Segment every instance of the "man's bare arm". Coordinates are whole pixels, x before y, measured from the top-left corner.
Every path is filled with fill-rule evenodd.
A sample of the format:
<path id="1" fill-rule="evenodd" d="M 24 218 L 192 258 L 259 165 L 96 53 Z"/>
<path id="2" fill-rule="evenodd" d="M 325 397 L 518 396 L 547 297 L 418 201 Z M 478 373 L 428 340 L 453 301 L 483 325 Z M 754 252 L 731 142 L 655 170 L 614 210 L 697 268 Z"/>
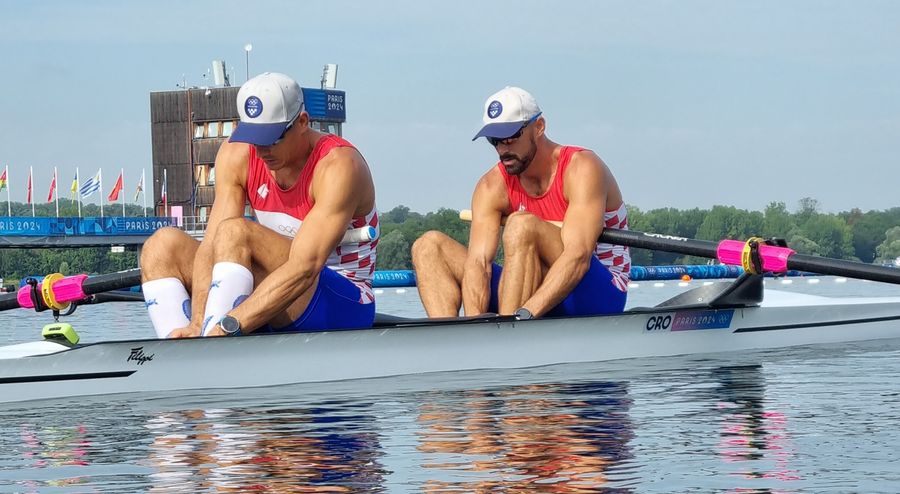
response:
<path id="1" fill-rule="evenodd" d="M 462 284 L 462 297 L 465 316 L 479 315 L 487 311 L 490 298 L 490 280 L 493 262 L 498 250 L 501 220 L 508 207 L 508 201 L 501 174 L 494 168 L 483 176 L 476 186 L 472 200 L 472 222 Z"/>
<path id="2" fill-rule="evenodd" d="M 563 250 L 560 256 L 550 267 L 537 291 L 524 303 L 524 307 L 537 317 L 541 316 L 561 302 L 577 285 L 589 269 L 591 257 L 603 228 L 603 219 L 607 198 L 607 170 L 605 164 L 594 153 L 582 151 L 575 155 L 567 170 L 564 185 L 564 189 L 569 203 L 561 231 Z"/>
<path id="3" fill-rule="evenodd" d="M 191 291 L 192 318 L 188 333 L 181 336 L 200 335 L 211 279 L 214 260 L 213 253 L 213 242 L 220 223 L 226 219 L 243 216 L 246 199 L 245 187 L 249 156 L 249 146 L 241 143 L 225 143 L 220 147 L 215 160 L 216 175 L 215 196 L 204 237 L 197 251 L 193 267 L 193 279 Z"/>
<path id="4" fill-rule="evenodd" d="M 365 163 L 355 150 L 348 148 L 341 148 L 333 151 L 318 165 L 313 179 L 312 190 L 315 204 L 306 216 L 292 244 L 287 262 L 269 274 L 257 287 L 248 299 L 228 313 L 241 321 L 242 328 L 251 331 L 265 324 L 273 317 L 286 309 L 312 287 L 330 255 L 341 240 L 362 199 L 371 196 L 369 173 Z"/>

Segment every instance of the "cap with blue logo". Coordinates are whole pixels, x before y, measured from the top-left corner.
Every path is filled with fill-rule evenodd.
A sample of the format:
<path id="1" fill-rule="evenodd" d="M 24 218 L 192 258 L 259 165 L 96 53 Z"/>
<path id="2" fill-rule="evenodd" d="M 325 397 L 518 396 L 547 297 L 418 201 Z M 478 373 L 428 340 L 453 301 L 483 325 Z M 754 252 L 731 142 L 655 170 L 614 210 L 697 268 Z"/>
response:
<path id="1" fill-rule="evenodd" d="M 487 98 L 484 106 L 483 119 L 483 126 L 472 140 L 482 137 L 507 138 L 514 134 L 527 122 L 541 114 L 541 110 L 533 96 L 523 89 L 516 87 L 506 87 Z"/>
<path id="2" fill-rule="evenodd" d="M 229 142 L 243 142 L 263 146 L 271 145 L 282 136 L 285 130 L 301 112 L 303 107 L 303 96 L 299 84 L 288 76 L 280 73 L 267 72 L 248 80 L 242 85 L 237 96 L 237 107 L 240 118 L 240 122 L 230 138 Z"/>

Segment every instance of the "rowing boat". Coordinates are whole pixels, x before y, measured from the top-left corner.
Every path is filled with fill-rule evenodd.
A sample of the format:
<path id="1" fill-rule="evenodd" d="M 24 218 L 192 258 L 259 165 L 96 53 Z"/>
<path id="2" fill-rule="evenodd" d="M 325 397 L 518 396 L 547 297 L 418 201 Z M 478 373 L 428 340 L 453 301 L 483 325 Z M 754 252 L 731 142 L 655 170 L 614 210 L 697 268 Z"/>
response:
<path id="1" fill-rule="evenodd" d="M 305 333 L 247 335 L 239 338 L 149 339 L 71 345 L 55 339 L 0 347 L 0 403 L 117 393 L 140 393 L 254 387 L 360 379 L 461 370 L 524 368 L 557 364 L 724 352 L 738 352 L 803 345 L 837 343 L 900 337 L 900 298 L 878 298 L 836 299 L 766 290 L 766 300 L 761 276 L 746 275 L 731 283 L 718 283 L 692 289 L 651 308 L 636 308 L 617 315 L 523 320 L 498 315 L 434 320 L 379 316 L 375 328 Z"/>
<path id="2" fill-rule="evenodd" d="M 599 240 L 610 243 L 713 258 L 726 264 L 742 266 L 745 273 L 732 283 L 718 283 L 692 289 L 652 308 L 636 308 L 617 315 L 519 320 L 512 316 L 487 315 L 467 318 L 412 319 L 378 315 L 374 328 L 285 334 L 252 334 L 236 338 L 200 338 L 176 340 L 131 340 L 80 344 L 64 325 L 47 325 L 46 340 L 0 347 L 0 403 L 115 393 L 136 393 L 255 387 L 374 378 L 446 371 L 523 368 L 557 364 L 779 348 L 792 346 L 900 338 L 900 298 L 835 299 L 770 291 L 764 301 L 763 274 L 798 270 L 900 284 L 900 270 L 848 261 L 798 254 L 791 249 L 760 239 L 715 242 L 605 228 Z M 98 294 L 139 284 L 140 269 L 92 277 L 54 273 L 39 281 L 32 278 L 17 294 L 0 294 L 0 310 L 27 308 L 39 311 L 52 310 L 55 316 L 84 303 L 98 302 Z"/>

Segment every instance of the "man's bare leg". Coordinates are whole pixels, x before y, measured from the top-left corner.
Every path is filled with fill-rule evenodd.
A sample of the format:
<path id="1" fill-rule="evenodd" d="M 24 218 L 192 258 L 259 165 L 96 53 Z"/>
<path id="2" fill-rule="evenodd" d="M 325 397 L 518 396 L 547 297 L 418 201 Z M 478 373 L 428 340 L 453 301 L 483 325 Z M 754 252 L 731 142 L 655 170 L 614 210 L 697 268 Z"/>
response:
<path id="1" fill-rule="evenodd" d="M 513 213 L 507 220 L 503 234 L 504 264 L 499 287 L 499 308 L 500 314 L 508 315 L 513 313 L 519 308 L 537 291 L 550 265 L 561 255 L 563 248 L 559 227 L 544 221 L 529 213 Z"/>
<path id="2" fill-rule="evenodd" d="M 173 227 L 165 227 L 155 232 L 142 246 L 140 259 L 142 282 L 170 277 L 178 279 L 183 282 L 186 288 L 191 289 L 193 263 L 199 243 L 198 241 L 181 230 Z"/>
<path id="3" fill-rule="evenodd" d="M 461 289 L 467 251 L 463 245 L 441 232 L 429 231 L 416 240 L 412 247 L 412 259 L 416 274 L 417 286 L 421 300 L 429 317 L 458 317 L 462 302 Z"/>
<path id="4" fill-rule="evenodd" d="M 142 288 L 146 306 L 158 338 L 166 338 L 173 330 L 189 326 L 191 319 L 191 301 L 190 292 L 193 281 L 193 266 L 199 242 L 179 229 L 168 227 L 159 230 L 146 241 L 142 249 L 141 258 Z"/>

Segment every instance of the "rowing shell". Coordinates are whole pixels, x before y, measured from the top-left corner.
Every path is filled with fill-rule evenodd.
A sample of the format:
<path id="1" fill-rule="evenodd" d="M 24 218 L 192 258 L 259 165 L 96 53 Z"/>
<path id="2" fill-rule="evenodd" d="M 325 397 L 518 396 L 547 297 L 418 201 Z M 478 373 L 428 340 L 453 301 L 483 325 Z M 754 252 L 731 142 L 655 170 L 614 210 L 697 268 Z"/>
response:
<path id="1" fill-rule="evenodd" d="M 900 337 L 900 298 L 831 299 L 823 297 L 767 291 L 768 299 L 762 302 L 762 284 L 758 277 L 745 276 L 733 284 L 721 283 L 691 290 L 653 308 L 636 309 L 615 315 L 517 321 L 511 317 L 457 318 L 442 320 L 382 318 L 375 328 L 306 333 L 248 335 L 241 337 L 116 341 L 69 346 L 53 341 L 41 341 L 0 347 L 0 403 L 90 395 L 252 387 L 371 378 L 445 371 L 523 368 L 555 364 L 749 350 Z"/>

